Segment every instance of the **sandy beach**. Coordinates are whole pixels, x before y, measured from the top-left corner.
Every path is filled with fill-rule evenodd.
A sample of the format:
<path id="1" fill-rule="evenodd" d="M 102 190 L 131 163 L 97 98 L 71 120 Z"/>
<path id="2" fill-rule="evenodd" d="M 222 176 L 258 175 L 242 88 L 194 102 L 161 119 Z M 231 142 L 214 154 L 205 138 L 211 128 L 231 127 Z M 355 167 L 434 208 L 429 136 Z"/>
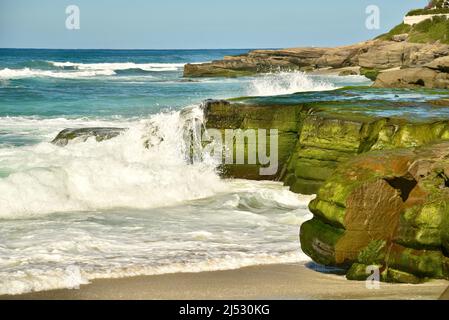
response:
<path id="1" fill-rule="evenodd" d="M 368 290 L 363 282 L 348 281 L 342 276 L 334 274 L 314 271 L 314 265 L 310 264 L 290 264 L 255 266 L 235 270 L 210 272 L 173 274 L 116 279 L 106 279 L 96 280 L 89 284 L 73 290 L 57 290 L 33 293 L 15 296 L 4 296 L 0 299 L 26 299 L 37 300 L 44 299 L 57 300 L 61 299 L 76 300 L 84 300 L 88 299 L 101 300 L 107 299 L 118 300 L 126 299 L 141 300 L 178 299 L 182 300 L 189 299 L 197 300 L 210 299 L 287 299 L 292 300 L 317 299 L 439 299 L 448 287 L 449 282 L 441 280 L 433 281 L 418 285 L 387 284 L 383 282 L 378 290 Z"/>

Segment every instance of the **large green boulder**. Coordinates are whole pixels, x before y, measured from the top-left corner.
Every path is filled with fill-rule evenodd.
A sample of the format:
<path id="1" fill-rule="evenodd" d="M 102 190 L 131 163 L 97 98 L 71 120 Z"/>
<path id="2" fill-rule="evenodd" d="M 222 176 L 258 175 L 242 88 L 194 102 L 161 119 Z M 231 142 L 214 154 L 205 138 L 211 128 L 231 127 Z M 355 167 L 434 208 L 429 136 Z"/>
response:
<path id="1" fill-rule="evenodd" d="M 382 280 L 397 282 L 412 282 L 427 278 L 449 278 L 448 261 L 449 245 L 449 142 L 444 142 L 416 148 L 396 149 L 369 152 L 358 156 L 339 166 L 333 174 L 320 189 L 317 197 L 309 206 L 314 216 L 313 220 L 304 224 L 301 229 L 301 246 L 306 254 L 319 263 L 334 266 L 351 266 L 348 272 L 348 278 L 360 280 L 365 266 L 376 265 L 382 267 Z M 326 250 L 322 250 L 316 243 L 324 243 Z"/>

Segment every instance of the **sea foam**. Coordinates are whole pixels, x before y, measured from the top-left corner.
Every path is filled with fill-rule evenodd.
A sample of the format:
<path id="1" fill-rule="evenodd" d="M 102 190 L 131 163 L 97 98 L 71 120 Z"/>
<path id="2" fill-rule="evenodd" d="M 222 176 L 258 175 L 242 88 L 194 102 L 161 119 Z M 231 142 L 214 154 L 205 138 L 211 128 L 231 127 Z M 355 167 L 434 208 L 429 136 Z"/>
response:
<path id="1" fill-rule="evenodd" d="M 45 69 L 27 67 L 19 69 L 13 69 L 7 68 L 0 70 L 0 79 L 17 79 L 24 78 L 43 77 L 65 79 L 71 79 L 86 78 L 102 76 L 112 76 L 117 75 L 119 71 L 134 70 L 138 70 L 146 72 L 163 72 L 178 71 L 185 65 L 182 63 L 134 63 L 130 62 L 122 63 L 83 63 L 46 61 L 50 67 L 54 67 L 51 70 Z"/>
<path id="2" fill-rule="evenodd" d="M 270 96 L 291 94 L 299 92 L 318 91 L 328 91 L 337 89 L 338 87 L 329 81 L 298 71 L 293 72 L 283 72 L 271 73 L 259 76 L 249 82 L 247 91 L 249 96 Z"/>
<path id="3" fill-rule="evenodd" d="M 49 61 L 53 66 L 63 68 L 70 67 L 74 68 L 78 70 L 107 70 L 112 71 L 134 69 L 140 69 L 146 71 L 176 71 L 183 67 L 185 63 L 135 63 L 131 62 L 119 63 L 83 63 L 63 62 L 59 62 Z"/>
<path id="4" fill-rule="evenodd" d="M 0 181 L 0 219 L 15 219 L 55 212 L 82 211 L 122 207 L 145 208 L 170 205 L 184 201 L 210 196 L 226 187 L 215 172 L 216 164 L 205 161 L 189 164 L 185 158 L 185 147 L 182 134 L 189 116 L 186 112 L 172 112 L 152 116 L 150 119 L 134 122 L 127 132 L 112 140 L 101 142 L 91 139 L 84 143 L 73 142 L 64 148 L 45 142 L 36 145 L 3 150 L 1 164 L 3 168 L 11 169 L 12 173 Z M 145 141 L 151 138 L 151 134 L 157 134 L 160 144 L 153 146 L 149 149 L 145 148 Z"/>

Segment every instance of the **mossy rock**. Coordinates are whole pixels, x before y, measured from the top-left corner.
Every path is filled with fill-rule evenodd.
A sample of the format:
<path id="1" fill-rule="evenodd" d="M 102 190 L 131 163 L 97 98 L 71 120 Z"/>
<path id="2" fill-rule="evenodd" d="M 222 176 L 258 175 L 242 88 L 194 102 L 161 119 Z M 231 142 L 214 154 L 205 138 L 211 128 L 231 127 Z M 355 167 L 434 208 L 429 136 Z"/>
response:
<path id="1" fill-rule="evenodd" d="M 375 81 L 377 78 L 380 72 L 380 70 L 376 69 L 371 69 L 361 68 L 360 73 L 360 74 L 364 76 L 372 81 Z"/>
<path id="2" fill-rule="evenodd" d="M 333 248 L 326 247 L 328 252 L 334 252 L 332 263 L 338 265 L 344 263 L 356 263 L 362 265 L 384 265 L 388 270 L 384 278 L 389 281 L 414 283 L 429 278 L 447 278 L 449 202 L 449 143 L 445 142 L 418 148 L 396 149 L 368 152 L 340 165 L 319 191 L 317 198 L 310 203 L 309 207 L 315 218 L 328 227 L 337 229 L 343 232 L 339 238 L 332 242 Z M 322 231 L 322 227 L 310 224 L 307 229 L 308 253 L 312 258 L 317 256 L 323 264 L 322 251 L 318 246 L 318 252 L 311 252 L 316 247 L 309 245 L 314 233 L 318 236 Z M 357 278 L 361 267 L 355 265 L 349 278 Z M 430 128 L 435 131 L 435 125 Z"/>
<path id="3" fill-rule="evenodd" d="M 395 240 L 397 242 L 408 247 L 419 249 L 436 249 L 442 246 L 442 235 L 445 229 L 442 225 L 443 220 L 449 211 L 449 199 L 441 200 L 415 206 L 407 209 L 401 217 L 400 226 L 398 230 L 398 234 Z"/>
<path id="4" fill-rule="evenodd" d="M 127 130 L 123 128 L 103 128 L 92 128 L 70 129 L 66 129 L 60 132 L 51 143 L 61 146 L 65 146 L 71 141 L 76 139 L 80 140 L 84 142 L 93 137 L 98 142 L 109 140 L 118 136 Z"/>
<path id="5" fill-rule="evenodd" d="M 315 216 L 319 217 L 323 220 L 327 221 L 330 224 L 336 227 L 340 228 L 344 228 L 345 207 L 339 206 L 338 204 L 331 202 L 322 200 L 318 198 L 311 201 L 309 205 L 309 209 Z"/>
<path id="6" fill-rule="evenodd" d="M 290 186 L 290 191 L 301 194 L 307 195 L 311 195 L 316 194 L 322 185 L 323 181 L 321 180 L 316 180 L 302 179 L 297 177 L 293 174 L 294 175 L 289 175 L 289 180 L 286 184 L 286 185 Z"/>
<path id="7" fill-rule="evenodd" d="M 315 218 L 302 224 L 300 234 L 300 238 L 302 251 L 311 257 L 317 263 L 328 266 L 337 266 L 341 267 L 346 265 L 344 264 L 340 264 L 336 262 L 336 258 L 335 245 L 342 236 L 344 232 L 344 230 L 334 227 L 321 221 L 320 219 Z"/>
<path id="8" fill-rule="evenodd" d="M 387 268 L 381 275 L 381 281 L 386 282 L 394 283 L 413 284 L 418 284 L 423 283 L 424 279 L 418 277 L 410 273 L 409 273 L 391 268 Z"/>

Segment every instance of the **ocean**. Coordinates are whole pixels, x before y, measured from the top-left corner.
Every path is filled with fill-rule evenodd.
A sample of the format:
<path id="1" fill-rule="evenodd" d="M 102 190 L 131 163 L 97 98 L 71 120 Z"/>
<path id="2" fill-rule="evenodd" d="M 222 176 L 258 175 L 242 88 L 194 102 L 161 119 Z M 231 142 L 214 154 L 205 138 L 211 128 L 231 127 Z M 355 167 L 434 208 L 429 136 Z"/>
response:
<path id="1" fill-rule="evenodd" d="M 60 288 L 75 288 L 94 279 L 182 272 L 194 272 L 231 269 L 252 265 L 306 261 L 307 257 L 301 252 L 298 237 L 300 224 L 312 217 L 306 206 L 312 197 L 292 193 L 280 183 L 220 179 L 213 161 L 185 162 L 182 136 L 187 114 L 198 113 L 198 107 L 204 99 L 246 96 L 275 96 L 303 92 L 306 100 L 332 98 L 336 89 L 347 86 L 366 86 L 372 82 L 363 77 L 310 76 L 300 72 L 280 73 L 234 79 L 183 79 L 182 72 L 184 64 L 204 62 L 247 52 L 247 50 L 35 50 L 0 49 L 0 294 L 15 294 Z M 118 137 L 107 141 L 72 142 L 64 148 L 49 143 L 64 128 L 121 127 L 130 129 Z M 417 99 L 416 94 L 404 92 L 402 96 L 389 92 L 381 93 L 368 91 L 360 98 Z M 143 144 L 155 130 L 164 138 L 161 144 L 149 150 Z"/>

